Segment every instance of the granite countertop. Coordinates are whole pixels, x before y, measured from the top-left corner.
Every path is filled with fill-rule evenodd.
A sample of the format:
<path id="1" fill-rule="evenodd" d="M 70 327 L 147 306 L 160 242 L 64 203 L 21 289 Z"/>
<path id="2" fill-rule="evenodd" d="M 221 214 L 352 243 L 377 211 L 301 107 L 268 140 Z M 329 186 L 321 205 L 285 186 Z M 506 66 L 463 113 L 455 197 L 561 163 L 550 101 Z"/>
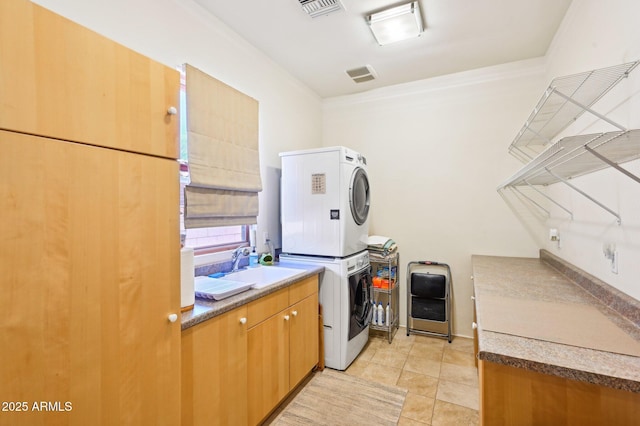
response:
<path id="1" fill-rule="evenodd" d="M 267 287 L 259 289 L 252 289 L 218 301 L 205 299 L 196 298 L 193 309 L 182 313 L 181 320 L 181 329 L 184 330 L 209 319 L 224 313 L 255 300 L 289 286 L 301 280 L 320 273 L 324 271 L 324 267 L 315 265 L 291 264 L 281 262 L 276 265 L 293 269 L 299 269 L 304 272 L 289 279 L 285 279 Z"/>
<path id="2" fill-rule="evenodd" d="M 554 269 L 564 261 L 542 250 L 540 258 L 526 258 L 481 256 L 473 255 L 472 260 L 478 333 L 479 359 L 561 377 L 634 392 L 640 392 L 640 357 L 609 352 L 526 337 L 521 335 L 500 333 L 483 329 L 483 315 L 487 319 L 487 313 L 483 311 L 483 302 L 497 296 L 529 301 L 586 305 L 595 308 L 625 333 L 640 342 L 640 326 L 628 319 L 636 317 L 639 304 L 635 299 L 629 298 L 624 316 L 603 303 L 608 297 L 595 296 L 585 290 L 583 283 L 574 282 L 561 273 L 565 268 Z M 575 271 L 575 267 L 569 264 L 568 269 Z"/>

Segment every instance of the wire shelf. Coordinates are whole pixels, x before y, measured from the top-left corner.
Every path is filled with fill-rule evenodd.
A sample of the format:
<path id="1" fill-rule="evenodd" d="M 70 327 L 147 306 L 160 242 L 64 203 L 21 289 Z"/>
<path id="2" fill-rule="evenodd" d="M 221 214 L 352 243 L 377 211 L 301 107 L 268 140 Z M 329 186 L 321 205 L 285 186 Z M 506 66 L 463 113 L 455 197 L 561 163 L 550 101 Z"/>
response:
<path id="1" fill-rule="evenodd" d="M 509 148 L 511 154 L 527 163 L 524 167 L 497 188 L 499 192 L 508 188 L 530 202 L 549 216 L 550 212 L 531 196 L 534 192 L 558 206 L 573 218 L 573 212 L 536 187 L 562 182 L 615 217 L 618 224 L 622 224 L 620 214 L 569 182 L 570 179 L 610 167 L 615 169 L 639 183 L 640 178 L 619 165 L 640 158 L 640 129 L 629 130 L 590 108 L 634 69 L 640 62 L 636 61 L 624 64 L 554 79 L 549 86 Z M 610 124 L 619 130 L 602 133 L 565 137 L 552 144 L 553 139 L 586 111 Z M 529 187 L 531 194 L 521 191 L 521 187 Z"/>
<path id="2" fill-rule="evenodd" d="M 509 151 L 520 150 L 526 147 L 538 153 L 547 145 L 562 131 L 570 125 L 620 81 L 628 75 L 640 62 L 637 61 L 553 79 L 519 132 L 509 147 Z"/>
<path id="3" fill-rule="evenodd" d="M 640 130 L 619 131 L 567 137 L 560 140 L 541 153 L 523 168 L 498 187 L 498 190 L 511 186 L 548 185 L 610 167 L 612 162 L 617 165 L 640 158 Z M 611 162 L 606 162 L 591 152 L 594 152 L 607 159 Z"/>

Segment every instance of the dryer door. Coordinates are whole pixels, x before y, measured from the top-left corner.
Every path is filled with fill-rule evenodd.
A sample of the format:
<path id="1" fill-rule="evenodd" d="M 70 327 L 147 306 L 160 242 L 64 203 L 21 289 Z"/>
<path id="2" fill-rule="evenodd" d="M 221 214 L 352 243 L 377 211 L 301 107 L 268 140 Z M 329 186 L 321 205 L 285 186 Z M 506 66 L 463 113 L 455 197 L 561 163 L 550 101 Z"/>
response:
<path id="1" fill-rule="evenodd" d="M 348 340 L 351 340 L 367 328 L 371 321 L 372 316 L 371 293 L 372 284 L 371 269 L 369 265 L 363 269 L 354 273 L 348 277 L 349 293 L 349 323 Z"/>
<path id="2" fill-rule="evenodd" d="M 349 194 L 350 207 L 353 219 L 357 225 L 361 225 L 365 223 L 368 217 L 370 201 L 369 181 L 365 170 L 361 168 L 356 168 L 353 173 L 351 179 Z"/>

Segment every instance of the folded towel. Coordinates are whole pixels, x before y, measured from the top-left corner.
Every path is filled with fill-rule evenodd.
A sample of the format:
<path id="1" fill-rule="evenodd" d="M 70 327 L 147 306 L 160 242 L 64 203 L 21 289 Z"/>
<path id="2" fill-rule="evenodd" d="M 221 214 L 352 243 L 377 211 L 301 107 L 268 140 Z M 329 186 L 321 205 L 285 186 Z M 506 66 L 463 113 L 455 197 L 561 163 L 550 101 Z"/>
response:
<path id="1" fill-rule="evenodd" d="M 379 246 L 381 247 L 385 245 L 388 241 L 392 241 L 391 239 L 387 237 L 374 235 L 370 235 L 367 242 L 369 246 Z"/>
<path id="2" fill-rule="evenodd" d="M 390 238 L 382 236 L 373 235 L 368 237 L 368 250 L 372 253 L 376 252 L 381 254 L 382 256 L 386 256 L 392 253 L 394 253 L 397 248 L 395 241 Z"/>

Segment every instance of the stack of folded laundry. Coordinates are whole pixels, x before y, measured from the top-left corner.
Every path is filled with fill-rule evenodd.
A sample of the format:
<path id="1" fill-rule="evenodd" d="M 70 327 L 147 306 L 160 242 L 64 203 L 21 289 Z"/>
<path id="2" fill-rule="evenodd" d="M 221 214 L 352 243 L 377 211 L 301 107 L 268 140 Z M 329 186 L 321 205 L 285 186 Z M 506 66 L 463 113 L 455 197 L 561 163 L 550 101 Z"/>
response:
<path id="1" fill-rule="evenodd" d="M 368 237 L 368 245 L 367 249 L 370 251 L 370 256 L 384 258 L 395 253 L 397 248 L 395 241 L 387 237 L 374 235 Z"/>
<path id="2" fill-rule="evenodd" d="M 387 237 L 374 235 L 368 237 L 368 247 L 369 255 L 374 267 L 372 271 L 372 282 L 374 287 L 388 290 L 394 287 L 396 281 L 397 263 L 393 267 L 390 262 L 397 257 L 397 246 L 394 240 Z"/>

